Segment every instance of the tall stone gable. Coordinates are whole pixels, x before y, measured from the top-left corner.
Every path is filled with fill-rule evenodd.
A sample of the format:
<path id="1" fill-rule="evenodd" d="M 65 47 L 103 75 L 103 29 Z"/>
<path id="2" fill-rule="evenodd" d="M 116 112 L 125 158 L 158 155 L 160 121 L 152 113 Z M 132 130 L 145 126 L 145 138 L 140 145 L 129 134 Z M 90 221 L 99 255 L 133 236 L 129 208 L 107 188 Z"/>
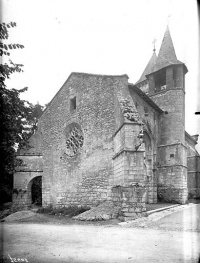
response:
<path id="1" fill-rule="evenodd" d="M 39 124 L 44 139 L 43 144 L 43 204 L 64 205 L 72 204 L 94 205 L 108 198 L 109 188 L 113 175 L 112 165 L 113 147 L 112 137 L 118 122 L 118 116 L 115 112 L 115 98 L 116 90 L 121 86 L 126 86 L 128 80 L 127 76 L 111 77 L 72 73 L 68 80 L 52 101 L 42 117 Z"/>

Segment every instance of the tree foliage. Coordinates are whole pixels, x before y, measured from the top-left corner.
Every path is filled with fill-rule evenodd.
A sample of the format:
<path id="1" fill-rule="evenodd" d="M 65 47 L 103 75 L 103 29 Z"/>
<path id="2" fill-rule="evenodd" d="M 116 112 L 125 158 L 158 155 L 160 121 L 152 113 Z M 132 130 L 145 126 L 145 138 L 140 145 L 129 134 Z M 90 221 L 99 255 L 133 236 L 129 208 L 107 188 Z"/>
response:
<path id="1" fill-rule="evenodd" d="M 10 50 L 15 49 L 20 49 L 24 48 L 24 46 L 19 44 L 7 44 L 2 42 L 8 40 L 9 36 L 9 31 L 7 30 L 13 27 L 16 27 L 16 23 L 15 22 L 11 22 L 7 24 L 5 23 L 0 23 L 0 40 L 1 38 L 0 45 L 0 55 L 1 57 L 6 56 L 10 56 Z M 5 63 L 4 64 L 0 64 L 0 70 L 1 74 L 0 79 L 0 85 L 5 88 L 5 82 L 6 78 L 10 78 L 10 75 L 16 72 L 23 72 L 22 67 L 24 66 L 21 64 L 17 64 L 13 63 L 9 58 L 9 64 Z"/>
<path id="2" fill-rule="evenodd" d="M 38 104 L 34 105 L 27 101 L 20 99 L 20 95 L 26 91 L 27 91 L 27 88 L 23 88 L 19 90 L 15 89 L 8 89 L 5 83 L 6 79 L 10 78 L 10 74 L 23 72 L 22 67 L 24 65 L 13 63 L 9 58 L 9 61 L 5 63 L 0 63 L 0 73 L 1 71 L 0 80 L 0 130 L 0 173 L 1 183 L 0 181 L 1 189 L 1 202 L 8 201 L 11 192 L 13 179 L 12 178 L 16 163 L 16 149 L 22 147 L 27 144 L 27 139 L 33 134 L 37 127 L 37 123 L 38 119 L 42 113 L 43 107 Z M 17 49 L 21 49 L 25 46 L 18 44 L 6 44 L 3 42 L 9 38 L 9 29 L 16 26 L 16 23 L 12 22 L 7 24 L 5 23 L 0 23 L 0 55 L 2 58 L 2 62 L 5 56 L 9 57 L 12 50 Z M 5 192 L 9 196 L 5 198 Z"/>

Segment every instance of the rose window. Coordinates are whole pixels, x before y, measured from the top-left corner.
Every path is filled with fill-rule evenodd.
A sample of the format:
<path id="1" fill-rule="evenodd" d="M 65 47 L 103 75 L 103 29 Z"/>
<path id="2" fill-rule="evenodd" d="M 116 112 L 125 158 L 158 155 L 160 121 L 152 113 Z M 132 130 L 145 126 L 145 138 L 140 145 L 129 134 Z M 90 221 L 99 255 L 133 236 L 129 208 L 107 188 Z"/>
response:
<path id="1" fill-rule="evenodd" d="M 80 150 L 82 148 L 84 139 L 83 134 L 80 128 L 79 127 L 75 127 L 70 130 L 72 131 L 70 131 L 66 141 L 66 149 L 65 153 L 69 156 L 72 157 L 76 155 Z"/>

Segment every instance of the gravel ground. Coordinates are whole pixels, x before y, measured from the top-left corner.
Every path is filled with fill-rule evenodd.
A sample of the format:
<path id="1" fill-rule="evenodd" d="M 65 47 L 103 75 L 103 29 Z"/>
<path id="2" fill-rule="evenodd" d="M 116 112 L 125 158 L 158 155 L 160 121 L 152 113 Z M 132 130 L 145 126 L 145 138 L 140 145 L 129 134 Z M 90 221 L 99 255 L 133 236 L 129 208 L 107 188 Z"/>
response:
<path id="1" fill-rule="evenodd" d="M 70 225 L 38 224 L 22 223 L 24 224 L 14 223 L 1 223 L 3 234 L 3 256 L 9 260 L 6 262 L 24 262 L 25 258 L 29 263 L 48 263 L 52 262 L 59 263 L 139 263 L 143 262 L 158 263 L 167 263 L 169 262 L 178 263 L 182 262 L 187 263 L 198 263 L 200 249 L 199 244 L 199 233 L 193 232 L 185 232 L 154 229 L 130 228 L 84 225 Z M 9 257 L 16 258 L 22 259 L 19 261 L 11 261 Z"/>

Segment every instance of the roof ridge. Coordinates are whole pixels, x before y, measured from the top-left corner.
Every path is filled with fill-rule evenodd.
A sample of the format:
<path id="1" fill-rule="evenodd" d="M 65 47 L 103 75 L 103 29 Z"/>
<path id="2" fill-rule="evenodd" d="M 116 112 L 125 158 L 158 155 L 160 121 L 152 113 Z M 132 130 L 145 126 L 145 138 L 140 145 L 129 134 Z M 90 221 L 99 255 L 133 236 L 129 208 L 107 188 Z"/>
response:
<path id="1" fill-rule="evenodd" d="M 77 72 L 71 72 L 70 76 L 73 75 L 81 75 L 92 76 L 107 77 L 125 77 L 129 78 L 127 74 L 116 75 L 112 75 L 100 74 L 91 73 Z"/>

